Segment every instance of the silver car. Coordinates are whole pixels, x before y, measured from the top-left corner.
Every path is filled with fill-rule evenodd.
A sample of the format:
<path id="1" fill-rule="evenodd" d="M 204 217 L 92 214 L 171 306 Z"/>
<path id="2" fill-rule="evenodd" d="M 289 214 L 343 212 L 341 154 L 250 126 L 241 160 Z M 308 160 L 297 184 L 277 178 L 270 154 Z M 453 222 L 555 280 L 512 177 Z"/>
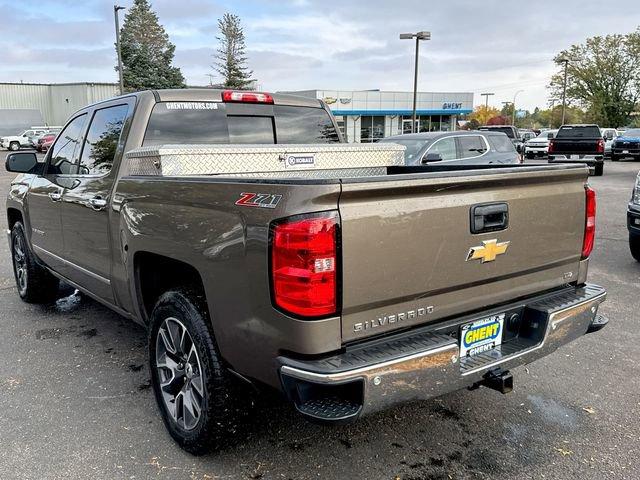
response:
<path id="1" fill-rule="evenodd" d="M 505 133 L 486 131 L 455 131 L 453 132 L 429 132 L 399 135 L 383 138 L 379 142 L 388 143 L 395 143 L 405 146 L 405 164 L 410 165 L 418 165 L 436 162 L 451 164 L 490 164 L 495 163 L 504 164 L 521 163 L 521 159 L 509 137 Z"/>

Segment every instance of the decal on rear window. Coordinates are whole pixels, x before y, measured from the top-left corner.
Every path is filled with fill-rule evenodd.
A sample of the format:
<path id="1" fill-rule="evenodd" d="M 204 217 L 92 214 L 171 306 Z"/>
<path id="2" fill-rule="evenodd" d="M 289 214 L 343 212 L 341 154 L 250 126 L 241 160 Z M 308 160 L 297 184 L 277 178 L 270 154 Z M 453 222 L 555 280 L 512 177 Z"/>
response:
<path id="1" fill-rule="evenodd" d="M 212 102 L 167 102 L 165 107 L 169 110 L 213 110 L 218 108 L 217 104 Z"/>

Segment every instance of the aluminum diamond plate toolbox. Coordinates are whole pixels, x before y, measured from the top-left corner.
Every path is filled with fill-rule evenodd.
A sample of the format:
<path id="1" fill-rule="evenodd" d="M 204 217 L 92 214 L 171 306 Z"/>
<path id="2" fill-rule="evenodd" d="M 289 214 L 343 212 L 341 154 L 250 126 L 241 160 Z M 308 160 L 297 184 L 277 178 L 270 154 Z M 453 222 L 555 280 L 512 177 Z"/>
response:
<path id="1" fill-rule="evenodd" d="M 331 144 L 219 145 L 163 145 L 137 148 L 126 153 L 125 160 L 128 175 L 179 176 L 212 175 L 250 176 L 270 176 L 277 174 L 284 176 L 332 176 L 340 172 L 346 175 L 356 172 L 372 175 L 380 174 L 389 166 L 399 166 L 404 164 L 404 147 L 396 144 L 342 144 Z"/>

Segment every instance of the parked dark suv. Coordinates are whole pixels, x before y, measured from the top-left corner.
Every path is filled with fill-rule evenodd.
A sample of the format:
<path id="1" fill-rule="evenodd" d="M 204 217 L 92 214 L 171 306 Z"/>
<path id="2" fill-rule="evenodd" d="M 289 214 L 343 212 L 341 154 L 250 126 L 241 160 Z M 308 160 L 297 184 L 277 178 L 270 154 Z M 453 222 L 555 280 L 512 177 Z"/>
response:
<path id="1" fill-rule="evenodd" d="M 516 127 L 511 125 L 487 125 L 485 126 L 480 126 L 477 130 L 482 131 L 500 132 L 506 134 L 509 138 L 513 144 L 515 148 L 518 153 L 523 153 L 524 143 L 522 136 Z"/>
<path id="2" fill-rule="evenodd" d="M 489 164 L 493 163 L 502 164 L 513 164 L 522 162 L 511 141 L 504 133 L 479 131 L 456 131 L 454 132 L 428 132 L 393 136 L 384 138 L 380 142 L 395 143 L 405 146 L 405 161 L 407 165 L 417 165 L 434 162 L 445 162 L 449 164 Z"/>
<path id="3" fill-rule="evenodd" d="M 623 158 L 629 157 L 637 160 L 640 159 L 640 129 L 636 128 L 625 131 L 621 136 L 613 140 L 611 151 L 611 161 L 617 161 Z"/>

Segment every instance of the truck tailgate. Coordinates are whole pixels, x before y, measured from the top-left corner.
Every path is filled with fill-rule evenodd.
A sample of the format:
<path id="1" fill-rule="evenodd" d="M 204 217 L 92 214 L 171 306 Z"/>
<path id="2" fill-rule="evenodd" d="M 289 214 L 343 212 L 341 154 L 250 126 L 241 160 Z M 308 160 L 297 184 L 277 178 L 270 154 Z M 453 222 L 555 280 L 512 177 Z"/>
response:
<path id="1" fill-rule="evenodd" d="M 559 139 L 553 139 L 553 154 L 573 154 L 594 155 L 598 154 L 598 139 Z"/>
<path id="2" fill-rule="evenodd" d="M 577 278 L 584 232 L 585 186 L 588 171 L 584 168 L 531 168 L 473 171 L 398 176 L 384 181 L 344 182 L 339 202 L 341 221 L 343 275 L 342 339 L 347 342 L 413 325 L 430 323 L 446 317 L 479 309 L 569 283 Z M 508 209 L 508 227 L 499 231 L 471 234 L 471 210 L 475 205 L 505 203 Z"/>

